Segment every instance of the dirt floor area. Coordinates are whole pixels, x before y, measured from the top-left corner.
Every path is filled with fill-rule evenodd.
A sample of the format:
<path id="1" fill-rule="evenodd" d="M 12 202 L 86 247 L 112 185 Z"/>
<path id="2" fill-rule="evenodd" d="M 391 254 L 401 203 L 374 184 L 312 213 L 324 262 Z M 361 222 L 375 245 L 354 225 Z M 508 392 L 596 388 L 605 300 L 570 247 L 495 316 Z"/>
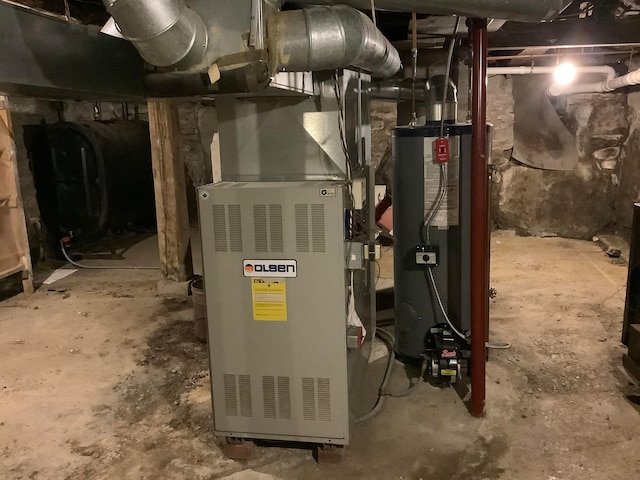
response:
<path id="1" fill-rule="evenodd" d="M 492 286 L 499 291 L 491 306 L 491 338 L 511 343 L 512 349 L 492 352 L 488 370 L 487 414 L 483 419 L 471 419 L 454 390 L 422 386 L 409 397 L 388 399 L 378 416 L 354 427 L 344 463 L 334 467 L 315 464 L 308 448 L 258 446 L 253 459 L 243 463 L 225 459 L 213 435 L 206 348 L 195 340 L 189 300 L 157 297 L 157 271 L 80 271 L 29 296 L 19 295 L 0 303 L 0 479 L 157 479 L 200 480 L 217 478 L 257 480 L 278 479 L 417 479 L 599 480 L 640 477 L 640 389 L 628 381 L 620 367 L 623 350 L 620 341 L 627 267 L 614 263 L 593 243 L 560 239 L 519 238 L 508 232 L 497 232 L 492 239 Z M 391 259 L 387 258 L 381 263 L 381 279 L 389 277 Z"/>

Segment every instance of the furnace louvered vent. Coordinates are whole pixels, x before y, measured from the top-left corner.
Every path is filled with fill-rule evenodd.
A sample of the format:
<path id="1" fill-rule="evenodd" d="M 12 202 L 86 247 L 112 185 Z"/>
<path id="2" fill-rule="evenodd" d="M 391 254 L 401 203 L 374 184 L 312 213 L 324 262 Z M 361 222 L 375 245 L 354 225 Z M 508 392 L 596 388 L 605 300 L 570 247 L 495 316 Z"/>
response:
<path id="1" fill-rule="evenodd" d="M 213 205 L 212 207 L 214 236 L 214 248 L 216 252 L 226 252 L 227 250 L 226 216 L 224 205 Z"/>
<path id="2" fill-rule="evenodd" d="M 303 411 L 303 417 L 305 420 L 314 421 L 316 420 L 315 391 L 315 380 L 312 378 L 302 378 L 302 389 Z"/>
<path id="3" fill-rule="evenodd" d="M 327 378 L 318 378 L 317 381 L 318 409 L 318 418 L 320 421 L 331 422 L 331 415 L 330 388 L 330 380 Z"/>
<path id="4" fill-rule="evenodd" d="M 257 252 L 268 252 L 268 242 L 266 210 L 266 205 L 253 205 L 254 224 L 255 250 Z"/>
<path id="5" fill-rule="evenodd" d="M 236 375 L 225 374 L 224 377 L 225 404 L 225 411 L 227 416 L 238 416 L 237 394 L 236 385 Z"/>
<path id="6" fill-rule="evenodd" d="M 274 204 L 268 205 L 268 209 L 266 204 L 257 204 L 253 206 L 254 230 L 254 241 L 255 251 L 261 253 L 271 252 L 282 253 L 284 250 L 282 205 L 278 204 Z"/>
<path id="7" fill-rule="evenodd" d="M 331 422 L 331 406 L 330 379 L 326 378 L 312 378 L 306 377 L 302 379 L 302 389 L 303 419 L 311 421 L 316 421 Z"/>
<path id="8" fill-rule="evenodd" d="M 242 375 L 224 374 L 223 379 L 225 399 L 225 412 L 227 416 L 232 416 L 237 417 L 239 413 L 240 416 L 250 418 L 253 416 L 252 406 L 251 383 L 250 375 Z"/>
<path id="9" fill-rule="evenodd" d="M 309 222 L 308 205 L 304 204 L 295 204 L 296 241 L 297 252 L 308 253 L 309 251 Z"/>
<path id="10" fill-rule="evenodd" d="M 295 211 L 296 235 L 296 242 L 297 252 L 307 253 L 311 251 L 315 253 L 326 253 L 325 213 L 325 206 L 322 204 L 314 204 L 310 205 L 304 204 L 295 204 Z M 309 215 L 309 207 L 311 211 L 311 215 Z M 311 229 L 309 224 L 311 222 Z"/>
<path id="11" fill-rule="evenodd" d="M 278 392 L 279 414 L 279 419 L 291 419 L 291 400 L 290 381 L 289 377 L 278 377 Z"/>
<path id="12" fill-rule="evenodd" d="M 230 244 L 230 248 L 231 252 L 242 252 L 243 250 L 241 215 L 241 209 L 240 205 L 228 205 Z"/>
<path id="13" fill-rule="evenodd" d="M 326 244 L 325 239 L 325 219 L 324 204 L 311 204 L 312 222 L 312 240 L 313 252 L 319 252 L 324 253 Z"/>
<path id="14" fill-rule="evenodd" d="M 243 252 L 241 209 L 240 205 L 212 205 L 213 224 L 214 250 L 217 252 Z"/>
<path id="15" fill-rule="evenodd" d="M 274 204 L 269 206 L 270 228 L 271 251 L 281 253 L 284 251 L 283 228 L 283 224 L 282 205 Z"/>
<path id="16" fill-rule="evenodd" d="M 240 410 L 241 416 L 246 417 L 252 417 L 252 401 L 251 390 L 250 375 L 239 375 L 238 379 L 239 381 L 240 405 Z"/>
<path id="17" fill-rule="evenodd" d="M 266 376 L 262 378 L 263 388 L 263 396 L 264 414 L 265 418 L 277 419 L 276 408 L 276 403 L 275 378 L 272 376 Z"/>
<path id="18" fill-rule="evenodd" d="M 272 376 L 265 376 L 262 378 L 263 386 L 263 394 L 264 414 L 265 418 L 277 419 L 275 418 L 291 420 L 291 403 L 290 382 L 289 377 L 277 377 L 277 392 L 276 389 L 276 379 Z"/>

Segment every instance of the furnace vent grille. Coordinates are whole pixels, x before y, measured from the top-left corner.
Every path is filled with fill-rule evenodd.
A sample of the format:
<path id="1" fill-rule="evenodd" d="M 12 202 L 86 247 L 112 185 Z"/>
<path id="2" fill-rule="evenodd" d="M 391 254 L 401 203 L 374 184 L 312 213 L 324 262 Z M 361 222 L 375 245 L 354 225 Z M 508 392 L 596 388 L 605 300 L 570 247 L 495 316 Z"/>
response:
<path id="1" fill-rule="evenodd" d="M 214 247 L 215 252 L 243 252 L 242 232 L 241 209 L 240 205 L 212 205 L 213 225 Z"/>
<path id="2" fill-rule="evenodd" d="M 312 224 L 312 239 L 313 251 L 323 253 L 326 251 L 325 231 L 325 213 L 323 204 L 311 204 Z"/>
<path id="3" fill-rule="evenodd" d="M 297 252 L 308 253 L 309 251 L 309 222 L 308 205 L 304 204 L 295 204 L 296 241 Z"/>
<path id="4" fill-rule="evenodd" d="M 267 205 L 263 204 L 255 204 L 253 208 L 255 243 L 255 251 L 260 253 L 273 252 L 282 253 L 284 250 L 282 204 L 272 204 L 268 206 L 269 216 L 267 222 Z M 269 239 L 271 248 L 269 250 Z"/>
<path id="5" fill-rule="evenodd" d="M 330 378 L 316 378 L 304 377 L 302 383 L 303 419 L 311 421 L 316 421 L 331 422 L 331 403 Z"/>
<path id="6" fill-rule="evenodd" d="M 237 416 L 238 414 L 237 402 L 236 381 L 235 375 L 225 374 L 224 377 L 225 403 L 225 411 L 227 416 Z"/>
<path id="7" fill-rule="evenodd" d="M 331 420 L 330 381 L 328 378 L 317 378 L 318 402 L 318 417 L 319 421 L 330 422 Z"/>
<path id="8" fill-rule="evenodd" d="M 291 419 L 291 400 L 290 381 L 289 377 L 280 376 L 278 379 L 278 391 L 279 413 L 279 419 Z"/>
<path id="9" fill-rule="evenodd" d="M 316 420 L 315 393 L 315 380 L 312 378 L 302 378 L 302 388 L 303 410 L 303 417 L 305 420 L 314 421 Z"/>
<path id="10" fill-rule="evenodd" d="M 277 419 L 275 418 L 291 420 L 291 405 L 290 382 L 289 377 L 277 377 L 277 411 L 276 408 L 276 381 L 274 376 L 265 376 L 262 378 L 263 388 L 263 392 L 264 414 L 265 418 Z"/>
<path id="11" fill-rule="evenodd" d="M 250 375 L 239 375 L 240 408 L 241 416 L 246 417 L 252 417 L 252 401 L 251 390 Z"/>
<path id="12" fill-rule="evenodd" d="M 272 204 L 274 205 L 269 205 L 270 229 L 271 251 L 282 253 L 284 250 L 283 227 L 283 222 L 282 205 L 278 204 Z"/>
<path id="13" fill-rule="evenodd" d="M 276 405 L 275 378 L 272 376 L 265 376 L 262 378 L 263 390 L 263 394 L 264 414 L 265 418 L 277 419 L 276 410 Z"/>
<path id="14" fill-rule="evenodd" d="M 230 248 L 231 252 L 243 252 L 242 232 L 241 211 L 240 205 L 228 205 L 230 242 Z"/>
<path id="15" fill-rule="evenodd" d="M 326 253 L 325 213 L 325 206 L 322 204 L 314 204 L 310 205 L 304 204 L 295 204 L 296 240 L 297 252 L 309 253 L 311 244 L 311 251 L 315 253 Z M 309 217 L 311 217 L 311 229 L 309 223 Z M 309 215 L 309 206 L 311 210 L 311 215 Z M 309 235 L 311 230 L 311 240 Z"/>
<path id="16" fill-rule="evenodd" d="M 256 252 L 268 252 L 267 229 L 266 205 L 253 205 L 254 224 L 255 240 L 255 248 Z"/>
<path id="17" fill-rule="evenodd" d="M 216 252 L 227 252 L 227 247 L 226 220 L 225 207 L 224 205 L 213 205 L 212 207 L 214 236 L 214 248 Z"/>
<path id="18" fill-rule="evenodd" d="M 233 416 L 237 417 L 239 412 L 242 417 L 253 417 L 252 407 L 251 380 L 249 375 L 242 375 L 224 374 L 223 379 L 225 398 L 225 412 L 227 416 Z"/>

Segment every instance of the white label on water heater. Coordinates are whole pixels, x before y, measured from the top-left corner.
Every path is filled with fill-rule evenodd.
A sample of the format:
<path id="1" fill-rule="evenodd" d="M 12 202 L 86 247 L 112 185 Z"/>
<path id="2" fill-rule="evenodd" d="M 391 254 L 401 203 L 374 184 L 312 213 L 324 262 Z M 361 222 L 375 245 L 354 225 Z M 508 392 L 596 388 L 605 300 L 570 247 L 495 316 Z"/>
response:
<path id="1" fill-rule="evenodd" d="M 446 193 L 443 201 L 431 225 L 435 227 L 444 228 L 459 225 L 460 221 L 459 217 L 460 181 L 459 177 L 460 143 L 460 137 L 449 137 L 450 159 L 445 166 L 447 177 Z M 441 186 L 441 166 L 433 160 L 433 144 L 436 138 L 424 138 L 424 169 L 425 219 L 434 207 L 440 194 Z"/>

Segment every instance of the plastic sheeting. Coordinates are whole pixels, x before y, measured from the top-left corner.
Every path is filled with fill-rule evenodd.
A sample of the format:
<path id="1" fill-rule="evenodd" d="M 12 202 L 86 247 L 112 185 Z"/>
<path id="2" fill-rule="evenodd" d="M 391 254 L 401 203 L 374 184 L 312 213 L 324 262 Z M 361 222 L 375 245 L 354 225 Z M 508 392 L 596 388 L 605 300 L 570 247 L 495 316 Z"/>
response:
<path id="1" fill-rule="evenodd" d="M 514 147 L 512 157 L 519 162 L 532 167 L 549 170 L 569 171 L 574 169 L 578 164 L 579 158 L 575 137 L 564 124 L 547 96 L 547 88 L 552 79 L 547 80 L 544 76 L 514 76 L 513 81 L 514 111 Z"/>

